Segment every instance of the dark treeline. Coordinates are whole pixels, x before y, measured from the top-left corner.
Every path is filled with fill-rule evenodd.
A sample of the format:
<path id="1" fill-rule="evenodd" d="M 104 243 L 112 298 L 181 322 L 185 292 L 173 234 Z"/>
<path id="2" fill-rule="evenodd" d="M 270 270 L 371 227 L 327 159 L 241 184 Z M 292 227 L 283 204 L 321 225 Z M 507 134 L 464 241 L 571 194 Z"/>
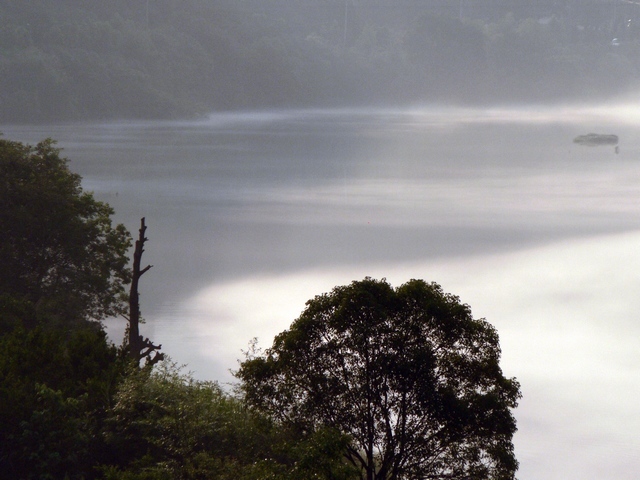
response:
<path id="1" fill-rule="evenodd" d="M 516 0 L 451 0 L 445 1 L 397 0 L 114 0 L 6 1 L 0 1 L 0 122 L 63 121 L 73 119 L 160 118 L 193 116 L 216 110 L 296 106 L 375 105 L 401 105 L 416 102 L 474 102 L 547 101 L 600 98 L 626 92 L 636 86 L 640 65 L 640 6 L 630 1 L 562 0 L 539 2 Z"/>

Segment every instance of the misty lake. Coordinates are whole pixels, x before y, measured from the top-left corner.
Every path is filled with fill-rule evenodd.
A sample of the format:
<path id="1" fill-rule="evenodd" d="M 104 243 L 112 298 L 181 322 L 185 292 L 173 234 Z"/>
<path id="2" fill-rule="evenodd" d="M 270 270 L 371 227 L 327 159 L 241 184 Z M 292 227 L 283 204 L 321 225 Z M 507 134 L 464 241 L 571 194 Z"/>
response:
<path id="1" fill-rule="evenodd" d="M 438 108 L 395 110 L 315 110 L 221 113 L 200 121 L 104 123 L 28 126 L 0 125 L 5 138 L 33 143 L 50 136 L 58 141 L 73 170 L 84 176 L 83 186 L 116 208 L 116 220 L 125 224 L 135 237 L 141 216 L 146 217 L 148 242 L 143 262 L 155 266 L 141 281 L 142 314 L 149 321 L 140 328 L 177 362 L 186 364 L 199 378 L 228 381 L 250 339 L 257 336 L 263 348 L 298 316 L 307 299 L 364 276 L 385 277 L 396 286 L 413 277 L 437 282 L 472 306 L 475 317 L 486 317 L 500 332 L 505 375 L 518 377 L 525 397 L 515 412 L 519 429 L 515 441 L 521 479 L 630 478 L 628 472 L 640 470 L 637 401 L 640 390 L 640 142 L 640 107 L 619 105 L 606 107 L 470 109 Z M 573 137 L 592 132 L 619 135 L 619 154 L 611 147 L 587 147 L 573 144 Z M 114 341 L 120 342 L 125 320 L 112 320 L 107 325 Z"/>

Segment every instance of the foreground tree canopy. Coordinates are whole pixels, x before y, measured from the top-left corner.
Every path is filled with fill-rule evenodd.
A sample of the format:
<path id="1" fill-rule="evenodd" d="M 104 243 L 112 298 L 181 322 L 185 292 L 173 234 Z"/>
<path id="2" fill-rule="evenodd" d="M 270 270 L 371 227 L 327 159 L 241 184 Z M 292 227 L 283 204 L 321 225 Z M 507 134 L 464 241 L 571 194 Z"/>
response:
<path id="1" fill-rule="evenodd" d="M 247 410 L 242 401 L 224 392 L 217 383 L 197 381 L 169 361 L 158 364 L 153 370 L 147 368 L 136 371 L 123 381 L 115 398 L 115 402 L 105 422 L 104 435 L 107 450 L 112 456 L 111 462 L 100 467 L 106 480 L 163 480 L 186 479 L 229 480 L 298 480 L 311 479 L 344 480 L 355 479 L 353 468 L 345 463 L 342 455 L 348 441 L 346 437 L 334 429 L 319 429 L 307 435 L 292 428 L 282 428 L 260 413 Z"/>
<path id="2" fill-rule="evenodd" d="M 512 479 L 518 466 L 513 449 L 512 439 L 517 424 L 511 412 L 521 395 L 518 382 L 504 376 L 499 365 L 500 353 L 498 333 L 486 320 L 473 318 L 469 306 L 461 303 L 457 297 L 446 293 L 436 284 L 414 279 L 394 290 L 387 282 L 366 278 L 310 300 L 305 310 L 289 329 L 277 336 L 272 347 L 263 355 L 247 359 L 238 371 L 248 402 L 286 425 L 310 431 L 319 428 L 335 428 L 352 438 L 345 457 L 369 480 L 429 478 L 436 479 Z"/>
<path id="3" fill-rule="evenodd" d="M 131 242 L 128 232 L 123 225 L 113 226 L 111 221 L 112 209 L 109 205 L 95 200 L 91 193 L 84 192 L 81 186 L 81 177 L 69 170 L 67 159 L 63 158 L 52 140 L 48 139 L 33 146 L 0 138 L 0 229 L 3 238 L 0 244 L 0 299 L 5 306 L 18 304 L 21 308 L 32 309 L 39 320 L 67 323 L 82 320 L 100 320 L 108 316 L 122 313 L 126 305 L 125 286 L 129 280 L 127 252 Z"/>
<path id="4" fill-rule="evenodd" d="M 294 427 L 284 428 L 264 414 L 246 408 L 242 398 L 226 392 L 215 383 L 197 381 L 158 354 L 149 359 L 147 353 L 158 349 L 136 329 L 140 316 L 136 281 L 150 268 L 140 265 L 146 228 L 142 218 L 131 278 L 126 270 L 126 251 L 131 241 L 123 226 L 111 227 L 111 208 L 81 190 L 80 177 L 70 172 L 51 139 L 32 147 L 0 138 L 0 480 L 30 479 L 109 480 L 217 480 L 291 480 L 308 479 L 345 480 L 357 478 L 357 472 L 343 460 L 349 438 L 336 429 L 328 428 L 305 432 Z M 130 329 L 137 343 L 130 342 L 116 348 L 108 339 L 99 318 L 124 311 L 126 306 L 124 284 L 131 279 Z M 149 360 L 141 369 L 138 362 L 146 356 Z"/>

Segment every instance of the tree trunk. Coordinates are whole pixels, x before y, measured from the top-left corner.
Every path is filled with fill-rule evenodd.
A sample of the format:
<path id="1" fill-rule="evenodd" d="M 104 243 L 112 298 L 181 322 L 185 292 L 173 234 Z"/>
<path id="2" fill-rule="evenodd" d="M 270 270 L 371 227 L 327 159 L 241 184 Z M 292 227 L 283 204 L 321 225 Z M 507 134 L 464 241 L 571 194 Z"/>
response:
<path id="1" fill-rule="evenodd" d="M 139 237 L 135 244 L 132 276 L 129 300 L 129 333 L 128 337 L 129 347 L 129 355 L 137 366 L 144 357 L 148 363 L 152 365 L 162 360 L 165 356 L 157 350 L 161 350 L 161 345 L 155 346 L 148 338 L 144 338 L 140 335 L 139 328 L 140 318 L 139 293 L 138 289 L 140 277 L 149 270 L 153 266 L 149 265 L 141 269 L 141 261 L 144 250 L 144 243 L 148 240 L 145 236 L 146 227 L 144 216 L 141 220 L 141 226 L 139 232 Z"/>

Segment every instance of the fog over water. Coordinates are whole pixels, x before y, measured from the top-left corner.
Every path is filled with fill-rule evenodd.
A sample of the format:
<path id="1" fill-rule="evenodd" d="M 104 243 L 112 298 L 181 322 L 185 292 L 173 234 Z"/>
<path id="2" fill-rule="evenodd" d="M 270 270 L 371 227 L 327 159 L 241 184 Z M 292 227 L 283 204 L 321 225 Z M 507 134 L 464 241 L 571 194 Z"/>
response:
<path id="1" fill-rule="evenodd" d="M 305 300 L 363 276 L 385 277 L 396 286 L 414 277 L 436 282 L 471 306 L 475 317 L 486 317 L 500 332 L 504 373 L 520 380 L 524 397 L 515 413 L 519 429 L 515 441 L 521 479 L 635 479 L 640 468 L 637 403 L 640 392 L 640 155 L 639 104 L 599 106 L 488 109 L 420 108 L 401 110 L 308 110 L 214 114 L 202 121 L 14 126 L 0 126 L 6 138 L 34 143 L 49 135 L 58 140 L 73 169 L 84 177 L 83 186 L 116 208 L 116 218 L 136 234 L 140 217 L 146 216 L 148 242 L 143 262 L 155 266 L 141 281 L 142 312 L 148 321 L 141 330 L 179 363 L 187 363 L 199 378 L 228 382 L 242 350 L 254 336 L 264 348 L 301 313 Z M 617 134 L 621 138 L 619 155 L 611 146 L 593 148 L 573 144 L 573 137 L 591 132 Z M 114 341 L 120 342 L 125 320 L 113 320 L 107 324 Z"/>

